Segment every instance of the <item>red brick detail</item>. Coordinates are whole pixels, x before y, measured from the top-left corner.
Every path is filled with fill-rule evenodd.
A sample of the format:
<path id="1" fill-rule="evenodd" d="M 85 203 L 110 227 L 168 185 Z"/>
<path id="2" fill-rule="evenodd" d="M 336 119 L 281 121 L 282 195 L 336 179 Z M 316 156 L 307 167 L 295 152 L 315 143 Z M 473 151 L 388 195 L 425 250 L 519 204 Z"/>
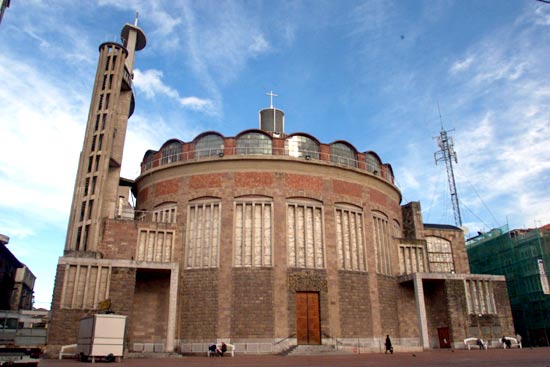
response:
<path id="1" fill-rule="evenodd" d="M 366 161 L 365 154 L 363 153 L 357 153 L 358 167 L 360 169 L 365 170 L 366 168 Z"/>
<path id="2" fill-rule="evenodd" d="M 186 144 L 183 144 L 182 155 L 183 156 L 182 160 L 189 160 L 194 159 L 194 143 L 190 143 Z"/>
<path id="3" fill-rule="evenodd" d="M 250 188 L 265 187 L 272 186 L 274 181 L 274 173 L 252 172 L 239 172 L 235 174 L 235 186 L 241 188 Z"/>
<path id="4" fill-rule="evenodd" d="M 149 192 L 149 187 L 146 187 L 138 193 L 138 197 L 137 201 L 140 202 L 146 202 L 148 198 Z"/>
<path id="5" fill-rule="evenodd" d="M 304 175 L 292 174 L 285 174 L 285 184 L 287 188 L 299 190 L 307 190 L 318 191 L 318 192 L 322 191 L 322 180 L 320 177 L 316 177 Z"/>
<path id="6" fill-rule="evenodd" d="M 361 185 L 348 182 L 339 180 L 334 180 L 333 183 L 333 189 L 334 193 L 339 194 L 357 197 L 362 197 L 362 187 Z"/>
<path id="7" fill-rule="evenodd" d="M 320 147 L 320 160 L 329 161 L 330 161 L 330 145 L 325 144 L 321 144 Z"/>
<path id="8" fill-rule="evenodd" d="M 169 180 L 163 181 L 157 183 L 155 186 L 155 195 L 164 195 L 177 193 L 179 188 L 179 184 L 178 179 L 173 179 Z"/>
<path id="9" fill-rule="evenodd" d="M 371 189 L 369 189 L 370 202 L 374 203 L 385 206 L 387 205 L 387 196 L 381 192 L 377 190 Z"/>
<path id="10" fill-rule="evenodd" d="M 227 155 L 233 155 L 235 154 L 236 140 L 235 138 L 225 138 L 224 141 L 224 154 Z"/>
<path id="11" fill-rule="evenodd" d="M 274 138 L 272 141 L 272 154 L 275 155 L 284 155 L 284 139 L 280 139 Z"/>
<path id="12" fill-rule="evenodd" d="M 206 174 L 204 175 L 200 175 L 192 176 L 190 180 L 190 189 L 198 189 L 218 187 L 222 187 L 222 182 L 223 174 Z"/>

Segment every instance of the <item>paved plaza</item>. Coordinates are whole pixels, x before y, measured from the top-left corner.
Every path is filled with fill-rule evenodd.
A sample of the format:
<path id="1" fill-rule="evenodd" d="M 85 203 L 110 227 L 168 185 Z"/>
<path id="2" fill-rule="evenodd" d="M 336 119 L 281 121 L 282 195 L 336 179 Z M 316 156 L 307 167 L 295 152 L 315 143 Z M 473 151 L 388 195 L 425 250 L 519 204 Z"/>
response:
<path id="1" fill-rule="evenodd" d="M 289 356 L 291 357 L 238 355 L 234 357 L 210 358 L 199 356 L 194 356 L 166 359 L 127 359 L 120 363 L 111 364 L 115 367 L 148 367 L 152 366 L 173 367 L 197 367 L 201 366 L 226 367 L 295 367 L 303 366 L 312 367 L 320 366 L 341 367 L 409 367 L 420 366 L 424 367 L 435 366 L 466 367 L 488 367 L 492 366 L 505 367 L 550 367 L 550 348 L 520 349 L 507 350 L 493 349 L 484 351 L 476 350 L 454 350 L 430 351 L 418 353 L 373 354 L 345 355 Z M 69 367 L 81 367 L 92 364 L 79 362 L 72 360 L 50 360 L 41 360 L 39 367 L 52 367 L 56 366 Z M 98 362 L 97 365 L 106 365 Z"/>

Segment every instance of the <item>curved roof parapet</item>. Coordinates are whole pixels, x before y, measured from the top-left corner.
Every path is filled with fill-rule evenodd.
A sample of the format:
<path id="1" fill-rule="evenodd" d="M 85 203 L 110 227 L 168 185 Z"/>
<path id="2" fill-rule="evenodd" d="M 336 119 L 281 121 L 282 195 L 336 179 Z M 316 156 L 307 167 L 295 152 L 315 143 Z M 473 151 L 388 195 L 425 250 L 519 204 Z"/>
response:
<path id="1" fill-rule="evenodd" d="M 259 133 L 269 137 L 271 139 L 273 139 L 272 136 L 265 131 L 260 129 L 248 129 L 246 130 L 245 130 L 236 135 L 235 138 L 237 139 L 241 136 L 245 135 L 249 133 Z"/>
<path id="2" fill-rule="evenodd" d="M 224 138 L 226 137 L 222 134 L 216 131 L 211 130 L 211 131 L 202 132 L 193 139 L 192 142 L 195 143 L 201 138 L 208 135 L 216 135 L 222 137 L 220 138 Z"/>
<path id="3" fill-rule="evenodd" d="M 134 25 L 127 23 L 126 23 L 123 28 L 121 32 L 121 37 L 122 39 L 127 41 L 128 39 L 129 33 L 131 29 L 135 30 L 137 34 L 136 41 L 135 50 L 138 51 L 143 49 L 146 45 L 146 37 L 144 31 L 140 28 Z"/>
<path id="4" fill-rule="evenodd" d="M 159 151 L 155 150 L 150 149 L 146 151 L 143 157 L 143 161 L 144 160 L 150 155 L 153 155 Z"/>
<path id="5" fill-rule="evenodd" d="M 392 176 L 393 177 L 395 177 L 392 166 L 390 165 L 392 164 L 386 163 L 383 164 L 389 169 Z"/>
<path id="6" fill-rule="evenodd" d="M 310 134 L 303 132 L 294 132 L 296 133 L 292 133 L 285 136 L 285 140 L 286 140 L 293 137 L 294 136 L 304 136 L 309 138 L 319 144 L 321 144 L 321 143 L 317 138 Z"/>
<path id="7" fill-rule="evenodd" d="M 163 143 L 159 150 L 160 151 L 166 146 L 169 144 L 176 142 L 182 144 L 182 145 L 186 143 L 185 142 L 180 140 L 176 138 L 172 138 Z"/>
<path id="8" fill-rule="evenodd" d="M 128 50 L 121 44 L 117 42 L 109 41 L 105 42 L 104 42 L 99 45 L 98 50 L 101 51 L 101 49 L 105 46 L 111 46 L 118 47 L 124 52 L 127 57 L 128 53 Z"/>
<path id="9" fill-rule="evenodd" d="M 377 159 L 379 163 L 379 164 L 383 164 L 382 159 L 380 157 L 375 151 L 369 150 L 370 151 L 365 151 L 363 154 L 367 155 L 368 154 L 372 155 L 377 158 Z"/>
<path id="10" fill-rule="evenodd" d="M 336 144 L 342 144 L 346 145 L 352 149 L 355 153 L 358 153 L 358 151 L 353 144 L 352 144 L 345 140 L 336 140 L 328 144 L 330 146 Z"/>

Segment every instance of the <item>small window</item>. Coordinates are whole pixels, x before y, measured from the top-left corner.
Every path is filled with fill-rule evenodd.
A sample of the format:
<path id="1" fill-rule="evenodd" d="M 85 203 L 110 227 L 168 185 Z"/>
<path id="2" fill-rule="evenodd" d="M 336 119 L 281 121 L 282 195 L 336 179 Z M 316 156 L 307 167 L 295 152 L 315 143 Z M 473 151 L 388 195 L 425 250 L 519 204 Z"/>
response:
<path id="1" fill-rule="evenodd" d="M 380 167 L 380 163 L 378 159 L 374 154 L 368 153 L 365 155 L 367 166 L 367 171 L 372 173 L 376 175 L 380 175 L 381 170 Z"/>
<path id="2" fill-rule="evenodd" d="M 259 154 L 272 155 L 272 142 L 269 136 L 259 133 L 252 132 L 252 133 L 243 134 L 237 138 L 236 147 L 236 153 L 244 155 L 254 155 Z"/>
<path id="3" fill-rule="evenodd" d="M 195 144 L 195 157 L 199 158 L 204 157 L 208 157 L 217 156 L 224 153 L 224 141 L 222 137 L 216 134 L 207 134 L 198 139 Z"/>
<path id="4" fill-rule="evenodd" d="M 151 153 L 146 156 L 144 160 L 144 169 L 147 170 L 151 169 L 153 167 L 154 155 L 155 154 Z"/>
<path id="5" fill-rule="evenodd" d="M 335 143 L 330 146 L 331 161 L 337 163 L 344 165 L 353 167 L 357 167 L 357 163 L 355 153 L 352 148 L 347 145 L 343 143 Z"/>
<path id="6" fill-rule="evenodd" d="M 285 140 L 285 150 L 289 156 L 294 157 L 304 157 L 310 159 L 319 159 L 319 150 L 320 152 L 319 144 L 314 140 L 306 136 L 295 135 Z"/>
<path id="7" fill-rule="evenodd" d="M 162 151 L 162 164 L 166 164 L 178 161 L 181 159 L 182 145 L 178 142 L 172 142 L 164 147 Z"/>

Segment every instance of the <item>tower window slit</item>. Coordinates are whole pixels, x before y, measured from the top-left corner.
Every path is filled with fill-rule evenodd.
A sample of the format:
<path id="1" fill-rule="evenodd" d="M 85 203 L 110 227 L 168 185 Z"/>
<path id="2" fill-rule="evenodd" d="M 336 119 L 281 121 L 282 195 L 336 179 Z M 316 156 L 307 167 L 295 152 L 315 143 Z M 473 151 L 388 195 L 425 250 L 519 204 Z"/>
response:
<path id="1" fill-rule="evenodd" d="M 86 202 L 84 200 L 81 204 L 80 219 L 81 223 L 84 219 L 85 215 Z"/>
<path id="2" fill-rule="evenodd" d="M 95 192 L 95 190 L 96 184 L 97 176 L 94 176 L 92 179 L 92 183 L 90 193 L 92 196 Z"/>
<path id="3" fill-rule="evenodd" d="M 89 174 L 92 170 L 93 161 L 93 157 L 89 157 L 88 167 L 87 171 Z"/>
<path id="4" fill-rule="evenodd" d="M 102 130 L 104 130 L 106 125 L 107 118 L 107 114 L 106 113 L 102 115 Z"/>
<path id="5" fill-rule="evenodd" d="M 91 219 L 92 215 L 93 205 L 94 201 L 92 200 L 91 199 L 88 203 L 88 212 L 87 219 Z"/>
<path id="6" fill-rule="evenodd" d="M 85 180 L 84 191 L 84 196 L 87 196 L 89 192 L 89 189 L 90 179 L 88 176 Z"/>

